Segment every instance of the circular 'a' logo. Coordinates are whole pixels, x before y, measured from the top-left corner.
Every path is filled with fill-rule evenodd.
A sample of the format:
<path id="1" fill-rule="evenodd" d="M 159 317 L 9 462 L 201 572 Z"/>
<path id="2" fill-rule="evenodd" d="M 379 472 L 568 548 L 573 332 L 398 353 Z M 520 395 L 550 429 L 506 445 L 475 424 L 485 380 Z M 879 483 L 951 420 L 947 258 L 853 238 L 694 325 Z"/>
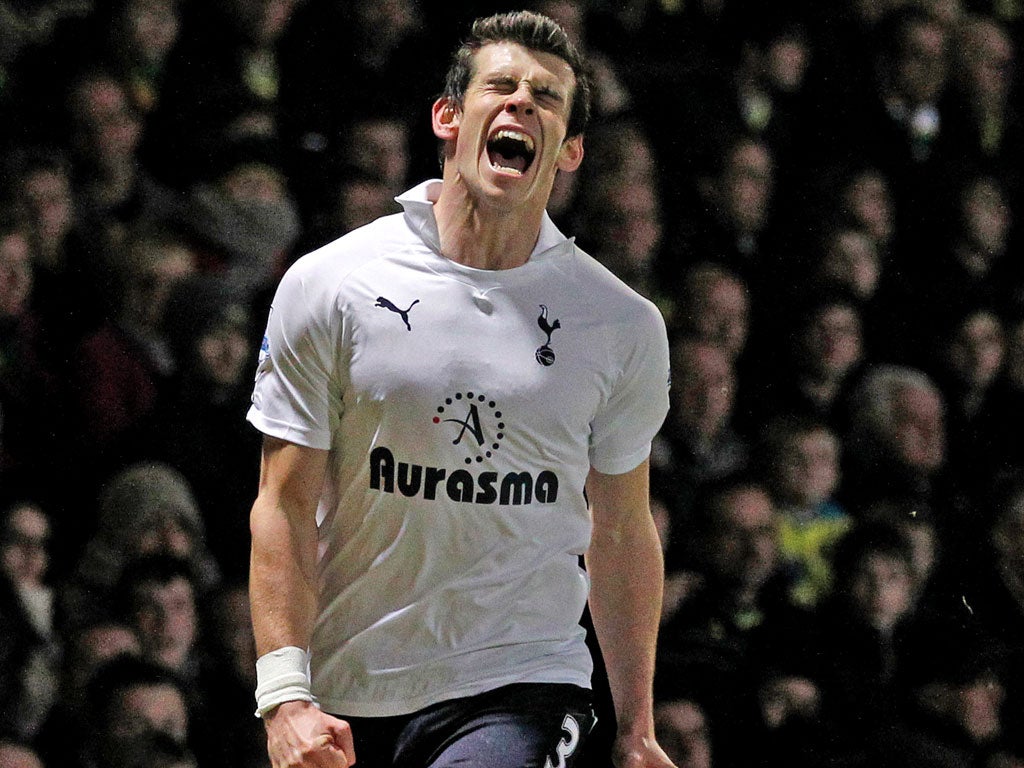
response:
<path id="1" fill-rule="evenodd" d="M 438 406 L 437 413 L 432 420 L 435 425 L 449 425 L 453 435 L 452 445 L 460 445 L 464 443 L 470 447 L 473 454 L 465 459 L 465 463 L 481 462 L 486 458 L 490 458 L 494 451 L 498 450 L 505 435 L 505 423 L 495 401 L 489 399 L 483 394 L 468 391 L 458 393 L 446 398 L 443 405 Z"/>

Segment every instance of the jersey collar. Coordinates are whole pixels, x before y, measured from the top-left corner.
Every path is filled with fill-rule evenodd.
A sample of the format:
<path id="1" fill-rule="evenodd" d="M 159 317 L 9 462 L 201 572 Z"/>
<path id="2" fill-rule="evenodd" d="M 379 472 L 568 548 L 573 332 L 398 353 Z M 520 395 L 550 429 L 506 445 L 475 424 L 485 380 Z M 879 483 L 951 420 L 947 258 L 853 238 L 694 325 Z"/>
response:
<path id="1" fill-rule="evenodd" d="M 433 206 L 440 194 L 442 181 L 438 179 L 432 179 L 421 183 L 394 199 L 403 207 L 406 220 L 414 230 L 432 250 L 440 254 L 440 238 L 433 210 Z M 542 220 L 538 239 L 529 260 L 534 261 L 542 257 L 552 256 L 571 250 L 575 238 L 566 237 L 557 227 L 545 210 Z"/>

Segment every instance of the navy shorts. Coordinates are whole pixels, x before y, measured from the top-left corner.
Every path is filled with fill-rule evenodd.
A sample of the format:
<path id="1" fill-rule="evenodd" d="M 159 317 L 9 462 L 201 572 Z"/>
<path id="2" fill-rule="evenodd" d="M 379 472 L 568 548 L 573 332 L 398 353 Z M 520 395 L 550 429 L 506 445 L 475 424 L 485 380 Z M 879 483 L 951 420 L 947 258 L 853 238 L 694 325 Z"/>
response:
<path id="1" fill-rule="evenodd" d="M 573 685 L 553 684 L 514 684 L 475 696 L 442 702 L 410 715 L 378 718 L 353 718 L 337 715 L 351 724 L 358 768 L 571 768 L 575 765 L 584 741 L 596 722 L 591 701 L 591 692 Z"/>

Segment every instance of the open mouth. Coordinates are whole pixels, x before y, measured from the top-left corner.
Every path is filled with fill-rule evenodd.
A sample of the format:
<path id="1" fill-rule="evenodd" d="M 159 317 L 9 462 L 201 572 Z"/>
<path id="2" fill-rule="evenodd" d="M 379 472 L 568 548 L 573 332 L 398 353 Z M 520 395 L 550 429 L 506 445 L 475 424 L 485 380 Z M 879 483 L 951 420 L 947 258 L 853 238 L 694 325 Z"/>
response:
<path id="1" fill-rule="evenodd" d="M 504 129 L 498 131 L 487 140 L 487 151 L 490 164 L 496 171 L 522 176 L 531 165 L 535 155 L 535 145 L 532 137 L 518 131 Z"/>

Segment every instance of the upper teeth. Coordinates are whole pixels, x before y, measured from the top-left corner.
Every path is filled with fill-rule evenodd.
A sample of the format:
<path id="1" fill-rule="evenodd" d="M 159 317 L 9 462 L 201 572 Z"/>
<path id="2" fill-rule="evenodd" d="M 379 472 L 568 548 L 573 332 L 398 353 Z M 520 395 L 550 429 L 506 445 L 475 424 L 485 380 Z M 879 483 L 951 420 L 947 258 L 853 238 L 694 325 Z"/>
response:
<path id="1" fill-rule="evenodd" d="M 534 150 L 534 142 L 531 136 L 524 133 L 512 130 L 503 129 L 497 132 L 493 137 L 493 139 L 500 139 L 505 138 L 519 141 L 523 143 L 528 151 L 533 152 Z"/>

